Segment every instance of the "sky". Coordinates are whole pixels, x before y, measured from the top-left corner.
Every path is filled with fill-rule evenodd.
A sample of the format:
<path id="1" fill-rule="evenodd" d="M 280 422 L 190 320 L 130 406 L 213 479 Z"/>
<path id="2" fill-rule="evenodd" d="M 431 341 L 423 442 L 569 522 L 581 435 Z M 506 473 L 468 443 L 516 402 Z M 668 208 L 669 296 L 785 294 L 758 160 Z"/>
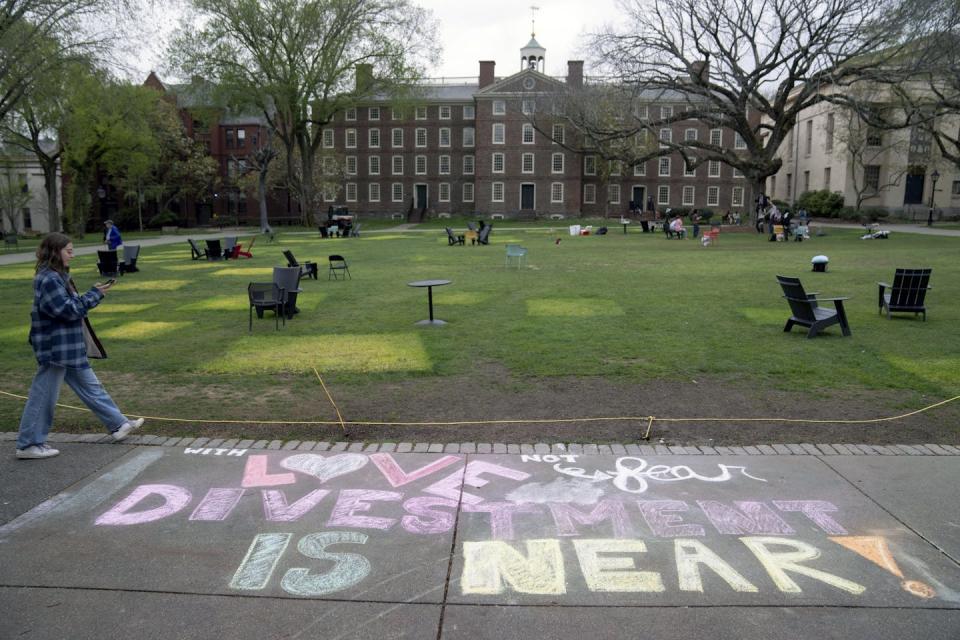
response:
<path id="1" fill-rule="evenodd" d="M 605 23 L 613 23 L 617 14 L 616 0 L 531 0 L 527 2 L 511 0 L 409 0 L 431 11 L 437 23 L 442 55 L 438 65 L 426 74 L 431 77 L 471 77 L 479 75 L 479 60 L 495 60 L 497 76 L 505 76 L 520 70 L 520 50 L 529 41 L 531 33 L 531 15 L 535 13 L 536 40 L 546 49 L 546 71 L 547 75 L 566 76 L 567 60 L 589 59 L 584 50 L 585 35 L 600 28 Z M 151 3 L 145 23 L 156 29 L 152 37 L 137 37 L 137 48 L 127 60 L 129 67 L 126 74 L 133 80 L 142 81 L 152 69 L 163 73 L 163 42 L 177 24 L 179 0 L 163 3 Z M 536 12 L 531 12 L 530 5 L 540 7 Z"/>

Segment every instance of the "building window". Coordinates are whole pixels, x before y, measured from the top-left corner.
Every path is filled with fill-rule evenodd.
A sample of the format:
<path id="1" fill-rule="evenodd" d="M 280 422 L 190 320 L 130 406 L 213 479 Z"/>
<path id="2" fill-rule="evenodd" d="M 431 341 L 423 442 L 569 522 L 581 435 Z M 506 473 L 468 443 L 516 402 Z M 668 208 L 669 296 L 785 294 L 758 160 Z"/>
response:
<path id="1" fill-rule="evenodd" d="M 372 121 L 376 121 L 380 120 L 380 107 L 369 107 L 368 112 L 368 119 Z"/>
<path id="2" fill-rule="evenodd" d="M 391 119 L 395 121 L 398 120 L 402 120 L 404 117 L 402 110 L 395 108 L 391 108 Z"/>
<path id="3" fill-rule="evenodd" d="M 770 187 L 769 191 L 771 198 L 776 198 L 776 176 L 770 176 Z"/>
<path id="4" fill-rule="evenodd" d="M 404 167 L 404 161 L 403 156 L 398 155 L 394 155 L 392 158 L 392 164 L 391 173 L 394 175 L 403 175 Z"/>
<path id="5" fill-rule="evenodd" d="M 447 120 L 451 119 L 451 107 L 448 105 L 441 105 L 439 108 L 439 119 L 443 120 Z"/>
<path id="6" fill-rule="evenodd" d="M 392 148 L 403 148 L 403 128 L 393 128 L 391 133 L 392 143 Z"/>
<path id="7" fill-rule="evenodd" d="M 450 128 L 444 127 L 439 129 L 439 147 L 450 147 L 451 141 L 451 132 Z"/>
<path id="8" fill-rule="evenodd" d="M 345 132 L 345 144 L 346 148 L 357 148 L 357 131 L 354 129 L 347 129 Z"/>
<path id="9" fill-rule="evenodd" d="M 522 102 L 522 113 L 525 115 L 531 115 L 535 113 L 535 100 L 525 99 Z"/>
<path id="10" fill-rule="evenodd" d="M 464 183 L 462 186 L 462 201 L 466 203 L 470 203 L 474 202 L 474 183 Z"/>
<path id="11" fill-rule="evenodd" d="M 415 157 L 415 175 L 425 175 L 427 172 L 427 157 L 424 155 L 419 155 Z"/>
<path id="12" fill-rule="evenodd" d="M 610 176 L 622 176 L 622 164 L 620 160 L 610 160 L 608 166 Z"/>
<path id="13" fill-rule="evenodd" d="M 356 156 L 347 156 L 345 159 L 345 170 L 346 174 L 351 175 L 357 175 L 357 167 L 358 165 Z"/>
<path id="14" fill-rule="evenodd" d="M 492 185 L 492 196 L 491 198 L 492 202 L 504 202 L 504 183 L 500 182 L 493 182 Z"/>
<path id="15" fill-rule="evenodd" d="M 521 171 L 528 174 L 534 172 L 534 154 L 530 153 L 523 153 L 522 156 Z"/>
<path id="16" fill-rule="evenodd" d="M 695 186 L 683 186 L 682 191 L 682 205 L 687 206 L 693 206 L 695 201 Z"/>
<path id="17" fill-rule="evenodd" d="M 463 106 L 463 119 L 468 120 L 475 119 L 475 106 Z"/>
<path id="18" fill-rule="evenodd" d="M 235 144 L 234 139 L 234 130 L 227 128 L 225 131 L 225 138 L 226 148 L 230 149 L 234 148 Z"/>
<path id="19" fill-rule="evenodd" d="M 735 137 L 734 148 L 738 150 L 743 150 L 747 148 L 746 142 L 740 133 L 736 132 L 734 134 Z"/>
<path id="20" fill-rule="evenodd" d="M 522 144 L 534 144 L 534 129 L 533 125 L 528 123 L 524 123 L 522 130 Z"/>
<path id="21" fill-rule="evenodd" d="M 592 204 L 596 202 L 596 185 L 592 184 L 584 184 L 584 204 Z"/>
<path id="22" fill-rule="evenodd" d="M 879 191 L 880 175 L 880 165 L 866 165 L 864 168 L 864 185 L 866 190 L 875 192 Z"/>
<path id="23" fill-rule="evenodd" d="M 664 119 L 671 118 L 673 115 L 673 106 L 661 106 L 661 118 Z"/>
<path id="24" fill-rule="evenodd" d="M 423 148 L 427 146 L 427 132 L 426 128 L 417 128 L 415 131 L 415 146 L 419 148 Z"/>
<path id="25" fill-rule="evenodd" d="M 334 175 L 336 172 L 336 159 L 331 156 L 324 156 L 322 161 L 323 171 L 324 175 Z"/>
<path id="26" fill-rule="evenodd" d="M 340 189 L 335 185 L 328 184 L 321 187 L 323 201 L 328 202 L 335 202 L 338 200 L 337 195 Z"/>
<path id="27" fill-rule="evenodd" d="M 560 182 L 551 183 L 551 203 L 564 203 L 564 184 Z"/>
<path id="28" fill-rule="evenodd" d="M 732 192 L 732 198 L 731 205 L 737 207 L 742 207 L 744 204 L 744 187 L 733 187 Z"/>
<path id="29" fill-rule="evenodd" d="M 501 123 L 496 123 L 492 125 L 492 144 L 505 144 L 505 125 Z"/>
<path id="30" fill-rule="evenodd" d="M 475 170 L 475 158 L 472 154 L 463 156 L 462 165 L 463 169 L 462 173 L 465 175 L 473 175 Z"/>
<path id="31" fill-rule="evenodd" d="M 714 160 L 710 160 L 708 166 L 708 176 L 713 178 L 720 177 L 721 173 L 721 162 Z"/>
<path id="32" fill-rule="evenodd" d="M 245 146 L 245 129 L 239 128 L 237 131 L 237 146 L 241 148 Z"/>
<path id="33" fill-rule="evenodd" d="M 664 177 L 670 176 L 670 169 L 671 159 L 668 157 L 662 157 L 659 161 L 659 170 L 658 175 Z"/>
<path id="34" fill-rule="evenodd" d="M 636 133 L 634 140 L 635 146 L 640 147 L 646 147 L 648 138 L 648 132 L 645 128 Z"/>
<path id="35" fill-rule="evenodd" d="M 670 187 L 666 185 L 662 185 L 658 187 L 658 205 L 670 205 Z"/>
<path id="36" fill-rule="evenodd" d="M 450 183 L 440 183 L 439 185 L 438 202 L 450 202 Z"/>
<path id="37" fill-rule="evenodd" d="M 825 135 L 825 150 L 829 152 L 833 150 L 834 142 L 834 137 L 835 117 L 833 113 L 828 113 L 827 117 Z"/>
<path id="38" fill-rule="evenodd" d="M 688 161 L 684 161 L 684 177 L 696 177 L 696 169 L 694 166 L 696 161 L 696 157 L 690 157 Z"/>
<path id="39" fill-rule="evenodd" d="M 504 115 L 506 112 L 506 105 L 505 101 L 501 100 L 494 100 L 492 106 L 492 111 L 493 115 Z"/>
<path id="40" fill-rule="evenodd" d="M 350 121 L 355 121 L 357 118 L 357 111 L 355 107 L 351 107 L 346 109 L 345 116 L 345 120 Z"/>
<path id="41" fill-rule="evenodd" d="M 960 180 L 954 180 L 952 183 L 951 195 L 954 197 L 960 196 Z"/>
<path id="42" fill-rule="evenodd" d="M 824 168 L 823 181 L 823 189 L 828 190 L 830 189 L 831 181 L 831 168 L 829 167 Z"/>
<path id="43" fill-rule="evenodd" d="M 810 190 L 810 171 L 805 171 L 803 175 L 803 188 L 802 192 L 806 192 Z"/>
<path id="44" fill-rule="evenodd" d="M 370 183 L 368 186 L 368 198 L 369 202 L 380 202 L 380 183 Z"/>
<path id="45" fill-rule="evenodd" d="M 741 178 L 741 179 L 745 177 L 743 172 L 742 170 L 735 167 L 733 168 L 732 169 L 732 174 L 733 178 Z"/>
<path id="46" fill-rule="evenodd" d="M 334 129 L 324 129 L 322 135 L 322 143 L 324 148 L 334 148 Z"/>
<path id="47" fill-rule="evenodd" d="M 647 120 L 649 111 L 647 105 L 636 105 L 634 109 L 636 118 L 640 120 Z"/>
<path id="48" fill-rule="evenodd" d="M 475 147 L 475 129 L 472 127 L 465 127 L 463 130 L 463 147 Z"/>
<path id="49" fill-rule="evenodd" d="M 707 188 L 707 206 L 719 206 L 719 187 L 715 186 L 711 186 Z"/>
<path id="50" fill-rule="evenodd" d="M 718 147 L 722 145 L 722 129 L 712 129 L 710 132 L 710 144 Z"/>
<path id="51" fill-rule="evenodd" d="M 32 229 L 32 225 L 31 210 L 28 206 L 21 209 L 22 223 L 24 229 Z"/>
<path id="52" fill-rule="evenodd" d="M 449 175 L 451 166 L 451 157 L 448 155 L 440 155 L 439 158 L 439 174 L 444 175 Z"/>
<path id="53" fill-rule="evenodd" d="M 882 132 L 878 129 L 872 127 L 868 127 L 866 137 L 866 147 L 880 147 L 883 143 Z"/>
<path id="54" fill-rule="evenodd" d="M 793 175 L 790 173 L 786 173 L 786 198 L 790 198 L 793 192 Z"/>
<path id="55" fill-rule="evenodd" d="M 357 202 L 357 183 L 346 183 L 346 200 L 349 202 Z"/>
<path id="56" fill-rule="evenodd" d="M 427 106 L 417 106 L 415 109 L 415 120 L 427 120 Z"/>
<path id="57" fill-rule="evenodd" d="M 634 176 L 642 177 L 646 175 L 646 162 L 641 162 L 633 166 L 634 171 L 633 172 Z"/>
<path id="58" fill-rule="evenodd" d="M 661 128 L 660 131 L 659 138 L 662 143 L 668 143 L 672 142 L 672 130 L 669 128 Z M 661 146 L 665 146 L 665 144 L 661 144 Z"/>
<path id="59" fill-rule="evenodd" d="M 813 124 L 812 120 L 808 120 L 806 123 L 805 138 L 805 155 L 808 156 L 811 154 L 812 150 Z"/>
<path id="60" fill-rule="evenodd" d="M 684 133 L 684 137 L 685 141 L 696 141 L 698 138 L 698 133 L 697 129 L 693 128 L 687 128 Z"/>
<path id="61" fill-rule="evenodd" d="M 380 130 L 377 128 L 372 128 L 368 130 L 368 146 L 371 148 L 380 148 Z"/>
<path id="62" fill-rule="evenodd" d="M 503 173 L 505 170 L 505 154 L 501 153 L 492 153 L 492 173 Z"/>
<path id="63" fill-rule="evenodd" d="M 392 183 L 392 202 L 403 202 L 403 183 Z"/>
<path id="64" fill-rule="evenodd" d="M 584 156 L 584 175 L 596 175 L 596 156 L 592 155 Z"/>
<path id="65" fill-rule="evenodd" d="M 380 175 L 380 156 L 370 156 L 368 159 L 368 175 Z"/>
<path id="66" fill-rule="evenodd" d="M 564 161 L 565 155 L 562 153 L 554 153 L 551 157 L 551 172 L 556 174 L 560 174 L 564 173 Z"/>
<path id="67" fill-rule="evenodd" d="M 565 144 L 565 129 L 564 125 L 560 124 L 554 124 L 552 128 L 552 139 L 554 143 L 561 144 Z"/>
<path id="68" fill-rule="evenodd" d="M 611 204 L 620 204 L 620 196 L 621 192 L 620 185 L 608 185 L 608 202 Z"/>

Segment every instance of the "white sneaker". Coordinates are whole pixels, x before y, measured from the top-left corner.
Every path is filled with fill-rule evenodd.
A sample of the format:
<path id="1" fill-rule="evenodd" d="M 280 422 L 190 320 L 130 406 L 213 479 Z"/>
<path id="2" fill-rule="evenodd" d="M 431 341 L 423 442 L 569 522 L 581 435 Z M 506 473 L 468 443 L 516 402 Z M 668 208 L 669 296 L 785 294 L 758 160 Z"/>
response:
<path id="1" fill-rule="evenodd" d="M 42 459 L 57 456 L 59 451 L 44 444 L 30 446 L 23 449 L 17 449 L 16 454 L 16 458 L 21 459 Z"/>
<path id="2" fill-rule="evenodd" d="M 141 426 L 144 422 L 144 418 L 140 418 L 133 421 L 124 423 L 117 431 L 113 432 L 113 437 L 115 441 L 121 441 L 127 437 L 130 433 Z"/>

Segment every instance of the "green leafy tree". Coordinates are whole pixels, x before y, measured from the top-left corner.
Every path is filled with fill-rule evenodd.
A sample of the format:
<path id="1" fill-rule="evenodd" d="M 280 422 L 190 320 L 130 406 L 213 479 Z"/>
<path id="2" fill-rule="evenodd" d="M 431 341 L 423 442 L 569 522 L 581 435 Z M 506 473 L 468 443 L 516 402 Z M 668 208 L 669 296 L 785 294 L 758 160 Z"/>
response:
<path id="1" fill-rule="evenodd" d="M 188 17 L 170 49 L 173 63 L 187 75 L 201 75 L 215 82 L 227 105 L 256 109 L 264 118 L 285 153 L 290 188 L 300 202 L 303 221 L 307 224 L 316 199 L 315 166 L 324 128 L 336 114 L 366 95 L 394 88 L 417 75 L 418 62 L 431 53 L 432 27 L 426 11 L 405 0 L 190 0 L 195 14 Z"/>

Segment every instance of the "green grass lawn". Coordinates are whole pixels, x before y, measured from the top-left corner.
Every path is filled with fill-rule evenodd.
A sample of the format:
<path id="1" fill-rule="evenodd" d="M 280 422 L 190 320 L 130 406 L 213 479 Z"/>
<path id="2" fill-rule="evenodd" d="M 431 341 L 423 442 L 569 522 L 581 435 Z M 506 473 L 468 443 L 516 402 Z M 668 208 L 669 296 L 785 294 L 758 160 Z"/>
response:
<path id="1" fill-rule="evenodd" d="M 187 244 L 143 248 L 139 261 L 140 273 L 125 275 L 90 317 L 110 356 L 94 367 L 126 413 L 225 420 L 322 419 L 312 403 L 323 403 L 314 367 L 332 389 L 375 393 L 394 384 L 471 374 L 477 367 L 500 367 L 514 379 L 536 385 L 557 377 L 597 376 L 614 381 L 687 380 L 702 377 L 755 387 L 762 391 L 807 390 L 812 396 L 877 391 L 902 395 L 905 407 L 922 397 L 940 399 L 960 393 L 960 243 L 958 239 L 899 234 L 887 241 L 861 241 L 859 230 L 834 231 L 803 243 L 770 243 L 756 233 L 723 233 L 717 246 L 704 248 L 694 240 L 669 241 L 659 234 L 624 233 L 615 223 L 607 236 L 569 237 L 564 223 L 528 232 L 496 224 L 489 246 L 448 246 L 444 232 L 366 233 L 359 239 L 325 239 L 283 232 L 273 245 L 258 239 L 253 259 L 227 262 L 192 262 Z M 0 267 L 0 350 L 0 390 L 25 394 L 36 367 L 27 342 L 33 264 Z M 248 332 L 246 286 L 250 281 L 271 281 L 271 267 L 283 264 L 282 249 L 291 249 L 299 260 L 321 262 L 321 280 L 302 282 L 301 313 L 278 332 L 270 313 Z M 808 291 L 845 296 L 853 337 L 843 338 L 836 326 L 810 341 L 802 328 L 781 332 L 789 312 L 774 275 L 800 275 Z M 877 313 L 877 280 L 890 281 L 897 267 L 933 267 L 927 323 L 906 315 L 889 320 Z M 434 289 L 435 315 L 449 322 L 445 327 L 415 327 L 427 315 L 426 292 L 405 283 L 428 278 L 451 279 L 451 285 Z M 77 257 L 72 274 L 83 290 L 98 279 L 94 256 Z M 353 280 L 327 281 L 326 256 L 338 252 L 348 259 Z M 527 266 L 505 269 L 505 243 L 520 243 L 529 249 Z M 94 420 L 86 414 L 60 411 L 60 426 L 91 426 Z M 19 416 L 22 402 L 0 396 L 0 416 Z M 828 273 L 811 273 L 810 258 L 819 253 L 830 257 Z M 421 419 L 430 419 L 430 407 L 423 407 Z M 2 429 L 14 429 L 16 421 L 8 419 Z M 65 390 L 62 401 L 78 402 Z"/>

